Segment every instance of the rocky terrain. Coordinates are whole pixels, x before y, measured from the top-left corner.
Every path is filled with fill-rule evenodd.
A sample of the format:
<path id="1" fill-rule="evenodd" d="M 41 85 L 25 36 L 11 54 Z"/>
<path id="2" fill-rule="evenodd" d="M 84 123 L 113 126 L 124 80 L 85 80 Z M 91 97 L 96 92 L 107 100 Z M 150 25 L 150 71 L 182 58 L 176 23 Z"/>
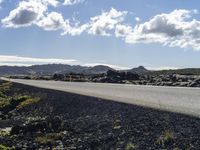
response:
<path id="1" fill-rule="evenodd" d="M 170 86 L 187 87 L 200 87 L 200 76 L 198 75 L 184 75 L 174 74 L 172 75 L 162 75 L 152 76 L 148 75 L 144 76 L 141 76 L 139 81 L 136 81 L 132 82 L 133 84 L 140 85 L 146 85 L 163 86 Z"/>
<path id="2" fill-rule="evenodd" d="M 162 74 L 158 75 L 146 74 L 139 74 L 130 72 L 120 71 L 109 70 L 105 73 L 99 74 L 95 74 L 88 75 L 71 73 L 69 74 L 55 74 L 51 76 L 10 76 L 10 78 L 32 79 L 35 80 L 57 80 L 62 81 L 83 82 L 88 82 L 107 83 L 112 83 L 127 84 L 142 85 L 163 86 L 168 86 L 189 87 L 200 87 L 200 75 L 190 75 L 170 74 Z"/>
<path id="3" fill-rule="evenodd" d="M 0 132 L 0 149 L 59 149 L 64 149 L 69 150 L 75 149 L 84 150 L 105 149 L 116 150 L 151 149 L 184 150 L 182 149 L 195 150 L 200 149 L 200 119 L 195 117 L 161 111 L 137 106 L 114 102 L 96 98 L 57 91 L 35 88 L 29 86 L 0 81 L 0 86 Z"/>
<path id="4" fill-rule="evenodd" d="M 142 67 L 138 67 L 137 70 L 135 67 L 135 73 L 132 69 L 132 73 L 131 71 L 123 71 L 109 70 L 104 73 L 87 74 L 81 73 L 68 73 L 64 74 L 60 73 L 56 73 L 52 75 L 25 75 L 21 76 L 15 75 L 10 75 L 7 77 L 18 79 L 24 79 L 43 80 L 58 80 L 62 81 L 83 82 L 88 82 L 109 83 L 117 83 L 126 84 L 143 85 L 164 86 L 168 86 L 189 87 L 200 87 L 200 75 L 196 74 L 185 74 L 179 74 L 172 72 L 153 72 L 145 72 L 144 67 L 142 70 Z M 143 73 L 141 73 L 141 72 L 143 69 Z"/>
<path id="5" fill-rule="evenodd" d="M 122 83 L 140 85 L 168 86 L 191 87 L 200 87 L 200 69 L 196 68 L 182 69 L 172 70 L 168 70 L 152 71 L 148 70 L 142 66 L 135 68 L 127 70 L 122 70 L 118 71 L 110 67 L 101 65 L 92 67 L 78 66 L 73 66 L 61 64 L 48 64 L 46 65 L 37 65 L 26 67 L 0 66 L 0 76 L 6 76 L 12 78 L 30 79 L 43 80 L 59 80 L 63 81 L 84 82 L 88 82 L 111 83 Z"/>
<path id="6" fill-rule="evenodd" d="M 152 75 L 144 75 L 128 72 L 121 72 L 113 71 L 109 71 L 105 74 L 97 76 L 94 76 L 89 80 L 93 82 L 110 83 L 122 83 L 140 85 L 144 85 L 163 86 L 170 86 L 189 87 L 200 87 L 200 75 L 189 75 L 171 74 Z"/>

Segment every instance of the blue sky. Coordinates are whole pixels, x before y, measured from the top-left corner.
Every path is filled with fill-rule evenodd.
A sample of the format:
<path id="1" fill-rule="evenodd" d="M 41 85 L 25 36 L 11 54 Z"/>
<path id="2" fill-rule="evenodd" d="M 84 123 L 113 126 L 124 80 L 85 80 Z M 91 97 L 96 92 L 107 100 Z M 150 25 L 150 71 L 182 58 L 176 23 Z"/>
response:
<path id="1" fill-rule="evenodd" d="M 0 50 L 0 65 L 25 65 L 51 63 L 61 63 L 87 65 L 106 64 L 116 68 L 130 68 L 142 65 L 150 69 L 200 67 L 200 13 L 199 15 L 200 7 L 198 0 L 142 0 L 138 1 L 132 0 L 62 0 L 25 0 L 21 1 L 13 0 L 0 0 L 0 18 L 1 22 L 0 27 L 0 39 L 1 43 Z"/>

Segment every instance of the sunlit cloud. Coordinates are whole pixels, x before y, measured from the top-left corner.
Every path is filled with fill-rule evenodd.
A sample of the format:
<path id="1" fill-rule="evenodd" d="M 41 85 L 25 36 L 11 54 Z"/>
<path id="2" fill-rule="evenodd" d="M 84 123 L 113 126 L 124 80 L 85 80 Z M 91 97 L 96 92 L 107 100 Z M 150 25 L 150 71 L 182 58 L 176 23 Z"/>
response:
<path id="1" fill-rule="evenodd" d="M 141 20 L 139 17 L 135 17 L 135 21 L 138 22 L 142 21 Z"/>
<path id="2" fill-rule="evenodd" d="M 30 66 L 34 65 L 51 64 L 60 64 L 75 65 L 79 65 L 91 67 L 95 66 L 100 65 L 108 66 L 114 69 L 121 70 L 126 70 L 131 68 L 115 65 L 103 63 L 87 63 L 81 62 L 75 59 L 67 59 L 49 58 L 42 58 L 24 57 L 20 56 L 4 55 L 0 55 L 0 66 L 6 65 L 9 66 Z"/>
<path id="3" fill-rule="evenodd" d="M 19 3 L 18 7 L 10 12 L 8 16 L 1 20 L 1 24 L 2 23 L 4 27 L 17 28 L 22 27 L 26 27 L 31 25 L 35 23 L 39 20 L 44 16 L 44 12 L 46 12 L 47 8 L 47 6 L 40 2 L 35 1 L 31 0 L 33 1 L 23 1 Z"/>
<path id="4" fill-rule="evenodd" d="M 64 59 L 48 58 L 38 58 L 26 57 L 16 56 L 4 55 L 0 55 L 0 65 L 18 66 L 29 66 L 39 64 L 73 64 L 78 60 L 72 59 Z"/>
<path id="5" fill-rule="evenodd" d="M 103 12 L 101 15 L 97 16 L 91 18 L 90 27 L 89 31 L 88 32 L 89 34 L 98 35 L 106 36 L 110 36 L 111 34 L 106 31 L 111 30 L 113 30 L 117 24 L 118 24 L 123 21 L 125 16 L 126 16 L 127 12 L 125 11 L 117 11 L 117 10 L 113 8 L 108 12 Z"/>
<path id="6" fill-rule="evenodd" d="M 1 9 L 1 4 L 2 4 L 4 0 L 0 0 L 0 7 Z"/>
<path id="7" fill-rule="evenodd" d="M 101 63 L 87 63 L 82 65 L 85 66 L 91 67 L 101 65 L 110 67 L 117 70 L 127 70 L 131 68 L 127 67 L 121 66 L 111 64 Z"/>
<path id="8" fill-rule="evenodd" d="M 179 69 L 181 68 L 170 66 L 165 66 L 155 67 L 147 66 L 144 68 L 147 68 L 149 70 L 159 71 L 160 70 L 174 70 Z"/>
<path id="9" fill-rule="evenodd" d="M 110 10 L 104 11 L 100 14 L 92 16 L 84 23 L 83 23 L 78 20 L 68 18 L 64 18 L 62 13 L 56 11 L 56 7 L 64 5 L 73 5 L 84 2 L 84 0 L 67 0 L 63 1 L 55 0 L 28 0 L 24 1 L 20 1 L 15 9 L 11 10 L 9 14 L 1 20 L 2 26 L 8 28 L 13 28 L 28 27 L 34 25 L 43 29 L 47 31 L 55 31 L 59 30 L 61 35 L 70 36 L 80 36 L 83 32 L 91 35 L 106 36 L 110 36 L 115 35 L 116 38 L 121 38 L 127 43 L 133 44 L 142 43 L 144 44 L 155 43 L 170 47 L 176 47 L 184 49 L 190 48 L 197 51 L 200 51 L 200 21 L 194 18 L 194 14 L 198 14 L 198 10 L 194 9 L 194 10 L 179 9 L 166 13 L 157 14 L 147 21 L 142 23 L 140 17 L 136 16 L 133 19 L 132 23 L 127 24 L 125 18 L 128 17 L 129 13 L 128 11 L 123 11 L 112 8 Z M 49 6 L 55 7 L 54 11 L 50 13 Z M 4 0 L 0 0 L 0 3 Z"/>
<path id="10" fill-rule="evenodd" d="M 200 21 L 196 20 L 192 16 L 199 12 L 196 10 L 192 10 L 178 9 L 180 10 L 175 10 L 169 13 L 163 13 L 155 16 L 147 22 L 136 25 L 136 26 L 131 28 L 130 26 L 125 25 L 117 26 L 116 29 L 115 34 L 116 32 L 116 37 L 122 37 L 125 41 L 125 42 L 134 44 L 138 43 L 142 43 L 146 44 L 151 43 L 159 43 L 165 46 L 173 47 L 186 48 L 191 48 L 195 50 L 200 50 Z"/>
<path id="11" fill-rule="evenodd" d="M 86 0 L 64 0 L 63 6 L 64 5 L 73 5 L 81 3 L 82 3 Z"/>

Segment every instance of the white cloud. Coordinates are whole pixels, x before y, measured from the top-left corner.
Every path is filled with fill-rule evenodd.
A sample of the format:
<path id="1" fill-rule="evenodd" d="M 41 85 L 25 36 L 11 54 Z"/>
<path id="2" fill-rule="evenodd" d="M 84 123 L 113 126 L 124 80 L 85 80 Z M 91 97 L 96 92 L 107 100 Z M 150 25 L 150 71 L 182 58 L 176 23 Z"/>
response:
<path id="1" fill-rule="evenodd" d="M 79 35 L 83 32 L 88 28 L 88 24 L 87 23 L 82 25 L 76 24 L 72 26 L 69 20 L 65 20 L 61 14 L 57 12 L 52 12 L 48 13 L 48 5 L 51 5 L 55 7 L 59 4 L 59 0 L 29 0 L 27 1 L 23 1 L 19 2 L 19 4 L 16 9 L 12 10 L 9 15 L 5 18 L 1 20 L 2 23 L 4 27 L 17 28 L 21 27 L 25 27 L 33 25 L 36 25 L 44 29 L 49 31 L 62 30 L 62 35 L 73 35 L 71 36 Z M 75 0 L 71 2 L 75 3 Z"/>
<path id="2" fill-rule="evenodd" d="M 56 7 L 61 2 L 58 0 L 23 0 L 25 1 L 20 1 L 18 5 L 15 9 L 10 12 L 8 16 L 1 20 L 2 25 L 5 27 L 15 28 L 31 26 L 31 25 L 35 25 L 44 29 L 45 30 L 50 31 L 61 30 L 61 35 L 69 35 L 74 36 L 82 34 L 84 32 L 95 35 L 108 36 L 111 34 L 107 31 L 109 31 L 113 30 L 117 24 L 118 24 L 123 21 L 125 16 L 128 13 L 125 11 L 117 11 L 116 9 L 112 8 L 110 11 L 106 12 L 102 12 L 102 14 L 98 16 L 92 17 L 91 17 L 89 22 L 87 22 L 84 24 L 80 24 L 80 22 L 76 20 L 70 21 L 70 19 L 64 19 L 64 18 L 61 13 L 55 12 L 48 12 L 48 6 L 50 5 Z M 68 4 L 74 4 L 81 1 L 64 1 Z"/>
<path id="3" fill-rule="evenodd" d="M 133 31 L 132 27 L 127 25 L 123 25 L 119 24 L 120 25 L 117 25 L 115 29 L 115 33 L 116 37 L 123 37 L 121 38 L 127 37 L 132 31 L 133 33 Z"/>
<path id="4" fill-rule="evenodd" d="M 89 31 L 87 32 L 90 34 L 97 35 L 108 36 L 111 34 L 107 32 L 109 31 L 107 30 L 111 30 L 114 29 L 116 25 L 123 21 L 125 16 L 128 13 L 125 11 L 117 11 L 117 10 L 113 8 L 108 12 L 103 12 L 101 15 L 97 16 L 91 18 L 90 27 Z"/>
<path id="5" fill-rule="evenodd" d="M 0 7 L 1 9 L 1 4 L 2 4 L 4 0 L 0 0 Z"/>
<path id="6" fill-rule="evenodd" d="M 88 63 L 83 65 L 84 66 L 86 66 L 91 67 L 101 65 L 110 67 L 117 70 L 127 70 L 131 68 L 127 67 L 119 66 L 110 64 L 100 63 Z"/>
<path id="7" fill-rule="evenodd" d="M 67 28 L 65 28 L 63 33 L 60 35 L 67 35 L 76 36 L 81 34 L 88 29 L 89 25 L 87 24 L 80 25 L 76 25 L 72 27 L 69 22 L 69 20 L 66 27 Z"/>
<path id="8" fill-rule="evenodd" d="M 121 12 L 116 10 L 112 8 L 109 12 L 104 12 L 102 15 L 93 17 L 91 18 L 91 22 L 80 25 L 80 24 L 77 20 L 76 22 L 72 24 L 69 20 L 64 20 L 63 15 L 56 12 L 52 12 L 43 17 L 43 18 L 36 23 L 39 27 L 41 27 L 46 30 L 60 30 L 64 31 L 60 34 L 63 35 L 69 35 L 74 36 L 79 35 L 86 31 L 90 33 L 90 34 L 106 36 L 104 35 L 109 35 L 111 34 L 107 33 L 107 30 L 112 30 L 118 23 L 122 21 L 124 16 L 127 13 L 125 12 Z"/>
<path id="9" fill-rule="evenodd" d="M 4 55 L 0 55 L 0 65 L 12 65 L 12 66 L 14 65 L 21 66 L 25 65 L 26 66 L 37 64 L 51 64 L 56 63 L 56 64 L 60 63 L 65 64 L 72 64 L 76 62 L 76 60 L 74 59 L 63 59 L 47 58 L 38 58 L 24 57 L 16 56 Z"/>
<path id="10" fill-rule="evenodd" d="M 126 31 L 123 37 L 127 43 L 160 43 L 166 46 L 174 47 L 187 48 L 191 48 L 195 50 L 200 50 L 200 21 L 198 21 L 194 19 L 192 19 L 192 15 L 198 12 L 195 10 L 185 10 L 181 9 L 179 10 L 175 10 L 170 13 L 166 14 L 165 13 L 154 16 L 153 18 L 146 22 L 135 26 L 136 27 L 132 28 L 132 33 L 130 27 L 131 26 L 125 26 L 124 24 L 123 31 Z"/>
<path id="11" fill-rule="evenodd" d="M 17 28 L 21 27 L 25 27 L 33 25 L 36 25 L 46 30 L 50 31 L 55 30 L 61 30 L 61 35 L 69 35 L 73 36 L 82 34 L 83 32 L 87 32 L 88 34 L 106 36 L 110 36 L 115 30 L 115 36 L 124 39 L 128 43 L 159 43 L 165 46 L 174 47 L 187 48 L 191 48 L 195 50 L 200 50 L 200 21 L 193 18 L 193 15 L 199 12 L 196 10 L 187 10 L 183 9 L 175 10 L 169 13 L 163 13 L 155 16 L 148 21 L 143 23 L 138 22 L 141 22 L 139 17 L 135 17 L 135 19 L 138 23 L 133 27 L 132 26 L 123 24 L 127 11 L 119 11 L 113 8 L 110 11 L 104 12 L 100 15 L 95 16 L 90 18 L 89 22 L 82 24 L 78 21 L 74 20 L 71 23 L 70 19 L 65 19 L 61 13 L 55 12 L 48 12 L 49 5 L 54 7 L 58 6 L 61 1 L 57 0 L 24 0 L 19 2 L 18 6 L 10 12 L 8 16 L 1 20 L 2 25 L 5 27 Z M 67 5 L 71 5 L 79 2 L 83 0 L 66 0 L 63 2 Z"/>
<path id="12" fill-rule="evenodd" d="M 172 70 L 181 69 L 176 67 L 170 66 L 163 66 L 157 67 L 145 66 L 145 68 L 148 68 L 146 69 L 154 71 L 165 70 Z"/>
<path id="13" fill-rule="evenodd" d="M 42 3 L 35 1 L 21 1 L 16 9 L 12 10 L 9 15 L 5 18 L 1 20 L 2 24 L 6 27 L 11 27 L 15 28 L 29 26 L 33 24 L 33 23 L 37 21 L 41 18 L 42 18 L 44 13 L 47 9 L 46 5 L 43 5 Z"/>
<path id="14" fill-rule="evenodd" d="M 79 35 L 83 32 L 88 28 L 88 24 L 79 25 L 77 24 L 73 26 L 71 26 L 69 20 L 64 20 L 63 16 L 62 15 L 62 14 L 56 12 L 52 12 L 48 14 L 47 15 L 47 16 L 42 18 L 38 23 L 36 23 L 37 25 L 45 30 L 49 31 L 58 30 L 62 30 L 61 36 L 62 35 L 69 35 L 74 36 Z"/>
<path id="15" fill-rule="evenodd" d="M 41 27 L 45 30 L 51 30 L 49 31 L 54 30 L 65 29 L 66 27 L 66 22 L 61 14 L 60 14 L 56 12 L 52 12 L 48 14 L 47 17 L 43 17 L 42 19 L 38 21 L 37 25 L 40 27 Z"/>
<path id="16" fill-rule="evenodd" d="M 90 66 L 90 67 L 98 65 L 103 65 L 108 66 L 115 69 L 120 70 L 124 70 L 129 69 L 131 68 L 119 66 L 110 64 L 100 63 L 83 63 L 78 61 L 74 59 L 66 59 L 48 58 L 41 58 L 25 57 L 9 55 L 0 55 L 0 66 L 4 65 L 13 66 L 29 66 L 33 65 L 48 64 L 62 64 L 77 65 Z"/>
<path id="17" fill-rule="evenodd" d="M 138 22 L 142 21 L 141 20 L 139 17 L 135 17 L 135 21 Z"/>
<path id="18" fill-rule="evenodd" d="M 43 3 L 43 4 L 50 5 L 55 7 L 59 5 L 57 4 L 61 3 L 59 1 L 61 0 L 37 0 L 35 1 L 39 1 Z"/>
<path id="19" fill-rule="evenodd" d="M 59 2 L 59 0 L 28 0 L 24 1 L 20 1 L 16 9 L 12 10 L 9 14 L 8 16 L 1 20 L 1 23 L 6 27 L 10 27 L 14 28 L 23 27 L 29 26 L 33 24 L 37 24 L 40 19 L 43 19 L 45 12 L 46 14 L 48 10 L 48 6 L 50 5 L 55 7 L 58 6 Z"/>
<path id="20" fill-rule="evenodd" d="M 63 4 L 64 5 L 74 5 L 79 3 L 83 3 L 85 1 L 83 0 L 65 0 Z"/>

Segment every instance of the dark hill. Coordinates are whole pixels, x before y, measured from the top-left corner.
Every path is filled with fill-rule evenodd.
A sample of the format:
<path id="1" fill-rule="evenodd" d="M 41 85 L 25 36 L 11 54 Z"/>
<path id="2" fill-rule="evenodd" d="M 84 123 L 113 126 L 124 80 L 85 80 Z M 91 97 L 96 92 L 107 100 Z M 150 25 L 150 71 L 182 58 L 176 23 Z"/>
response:
<path id="1" fill-rule="evenodd" d="M 134 68 L 129 70 L 129 72 L 135 73 L 139 73 L 140 74 L 148 72 L 148 71 L 145 67 L 141 66 L 140 66 L 136 68 Z"/>
<path id="2" fill-rule="evenodd" d="M 25 66 L 20 66 L 22 67 L 16 66 L 0 66 L 0 73 L 1 77 L 3 75 L 51 75 L 57 73 L 61 74 L 72 73 L 92 74 L 98 74 L 105 73 L 109 70 L 116 70 L 108 66 L 100 65 L 99 65 L 92 67 L 83 66 L 77 65 L 55 64 L 47 64 L 43 65 L 35 65 L 27 67 Z M 170 70 L 150 71 L 145 68 L 146 67 L 140 66 L 129 70 L 123 70 L 125 71 L 140 74 L 159 75 L 164 74 L 168 74 L 166 75 L 172 74 L 191 75 L 200 75 L 200 68 L 190 68 L 182 69 Z"/>
<path id="3" fill-rule="evenodd" d="M 16 66 L 0 66 L 0 75 L 51 75 L 57 73 L 63 74 L 68 73 L 75 73 L 92 74 L 96 74 L 105 73 L 109 70 L 114 70 L 114 69 L 107 66 L 100 65 L 98 66 L 90 67 L 75 65 L 74 66 L 62 64 L 48 64 L 44 65 L 35 65 L 27 67 L 23 66 L 22 67 Z"/>

